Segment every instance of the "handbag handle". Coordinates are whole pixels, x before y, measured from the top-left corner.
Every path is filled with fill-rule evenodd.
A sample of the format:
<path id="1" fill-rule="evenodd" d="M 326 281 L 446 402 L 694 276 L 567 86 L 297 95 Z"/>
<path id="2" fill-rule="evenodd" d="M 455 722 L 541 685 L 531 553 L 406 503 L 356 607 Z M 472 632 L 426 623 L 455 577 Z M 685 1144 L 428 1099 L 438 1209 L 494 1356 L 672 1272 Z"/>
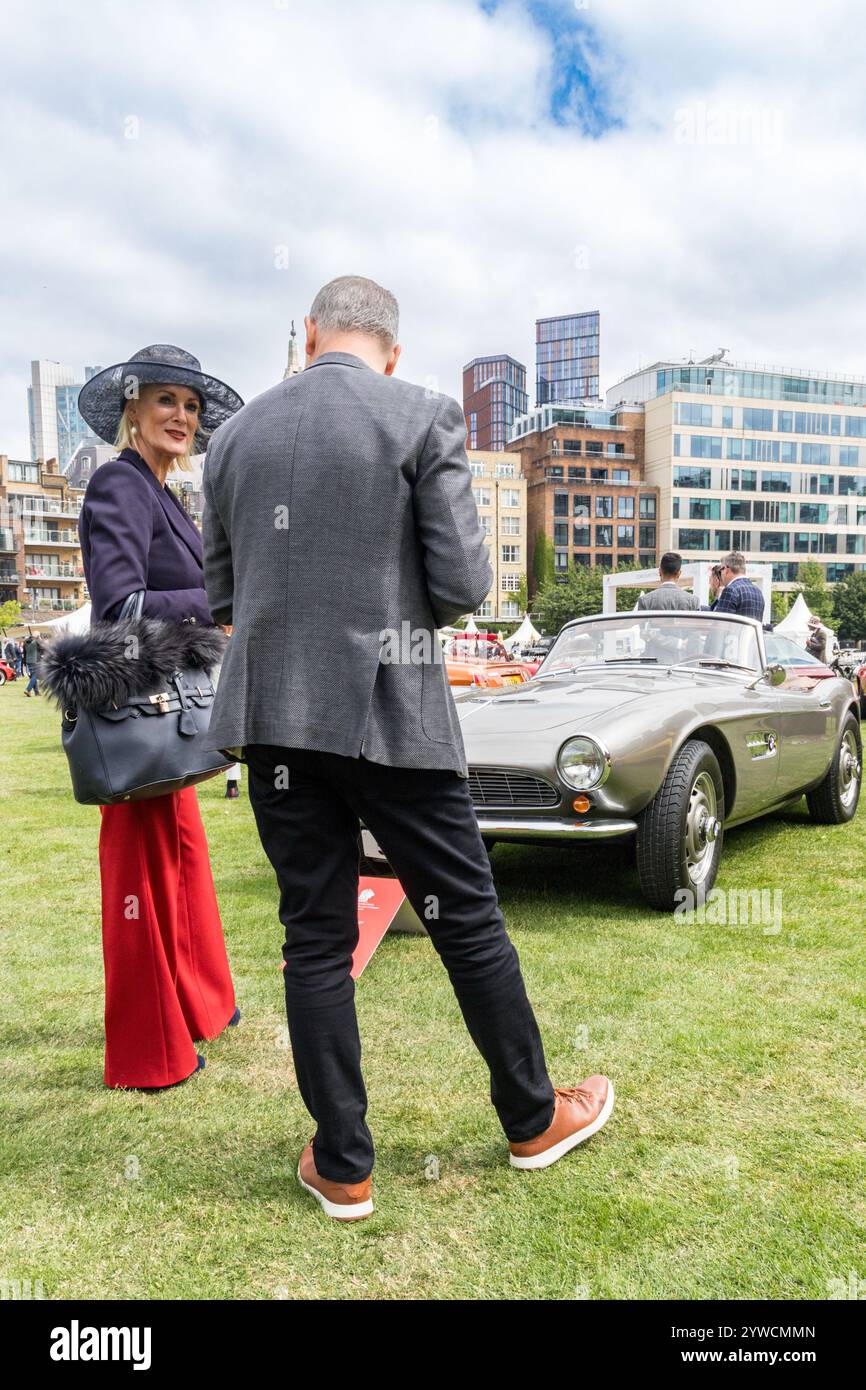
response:
<path id="1" fill-rule="evenodd" d="M 118 614 L 118 620 L 130 619 L 138 619 L 141 615 L 146 591 L 143 589 L 130 593 L 123 603 Z"/>

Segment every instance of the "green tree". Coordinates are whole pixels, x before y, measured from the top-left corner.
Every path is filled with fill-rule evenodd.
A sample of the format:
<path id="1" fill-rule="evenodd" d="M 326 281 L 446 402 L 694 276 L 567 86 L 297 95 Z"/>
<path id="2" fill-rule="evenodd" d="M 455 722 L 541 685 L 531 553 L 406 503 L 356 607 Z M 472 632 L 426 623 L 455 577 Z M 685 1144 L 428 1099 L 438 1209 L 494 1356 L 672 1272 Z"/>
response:
<path id="1" fill-rule="evenodd" d="M 824 621 L 831 621 L 833 609 L 833 596 L 827 585 L 823 566 L 816 560 L 809 560 L 801 563 L 798 568 L 798 587 L 795 593 L 800 593 L 811 612 L 818 615 Z"/>
<path id="2" fill-rule="evenodd" d="M 533 621 L 544 635 L 555 636 L 564 623 L 574 618 L 600 613 L 602 606 L 602 571 L 596 568 L 590 569 L 581 566 L 568 570 L 561 582 L 554 577 L 546 582 L 539 591 L 533 604 Z"/>
<path id="3" fill-rule="evenodd" d="M 10 628 L 16 625 L 20 621 L 21 605 L 17 600 L 10 600 L 0 605 L 0 627 Z"/>
<path id="4" fill-rule="evenodd" d="M 517 597 L 518 605 L 521 615 L 523 615 L 527 612 L 529 604 L 528 595 L 528 582 L 525 574 L 521 578 Z"/>
<path id="5" fill-rule="evenodd" d="M 553 580 L 555 575 L 554 550 L 552 541 L 547 535 L 543 529 L 539 529 L 536 536 L 533 564 L 533 571 L 536 592 L 540 591 L 546 583 Z"/>
<path id="6" fill-rule="evenodd" d="M 780 590 L 773 590 L 771 595 L 772 615 L 772 620 L 774 624 L 780 622 L 785 616 L 789 610 L 792 596 L 788 591 Z"/>
<path id="7" fill-rule="evenodd" d="M 837 585 L 833 595 L 833 620 L 838 636 L 848 642 L 859 644 L 866 642 L 866 573 L 854 573 Z"/>

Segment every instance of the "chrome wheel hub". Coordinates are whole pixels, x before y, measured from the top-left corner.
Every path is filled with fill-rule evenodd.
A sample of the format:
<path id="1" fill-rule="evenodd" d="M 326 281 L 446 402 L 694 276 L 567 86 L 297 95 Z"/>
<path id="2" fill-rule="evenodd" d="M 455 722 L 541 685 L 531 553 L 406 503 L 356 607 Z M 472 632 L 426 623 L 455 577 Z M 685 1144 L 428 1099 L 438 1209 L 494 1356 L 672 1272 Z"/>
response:
<path id="1" fill-rule="evenodd" d="M 845 732 L 840 746 L 839 759 L 839 793 L 842 804 L 848 808 L 856 798 L 862 773 L 862 766 L 854 732 L 850 728 Z"/>
<path id="2" fill-rule="evenodd" d="M 685 835 L 686 858 L 689 877 L 693 884 L 700 884 L 706 877 L 712 865 L 715 844 L 721 831 L 721 823 L 717 815 L 718 805 L 715 784 L 709 772 L 700 772 L 694 782 L 690 792 L 686 818 Z"/>

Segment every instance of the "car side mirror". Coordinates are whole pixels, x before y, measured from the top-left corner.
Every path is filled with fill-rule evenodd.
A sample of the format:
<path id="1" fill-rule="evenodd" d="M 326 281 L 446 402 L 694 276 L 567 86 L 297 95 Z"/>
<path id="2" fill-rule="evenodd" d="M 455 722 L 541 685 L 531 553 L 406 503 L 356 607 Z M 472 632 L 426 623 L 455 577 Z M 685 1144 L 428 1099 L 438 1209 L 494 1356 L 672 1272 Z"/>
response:
<path id="1" fill-rule="evenodd" d="M 787 676 L 786 669 L 780 664 L 776 663 L 768 666 L 765 671 L 764 675 L 768 679 L 771 686 L 775 688 L 781 686 L 786 680 Z"/>

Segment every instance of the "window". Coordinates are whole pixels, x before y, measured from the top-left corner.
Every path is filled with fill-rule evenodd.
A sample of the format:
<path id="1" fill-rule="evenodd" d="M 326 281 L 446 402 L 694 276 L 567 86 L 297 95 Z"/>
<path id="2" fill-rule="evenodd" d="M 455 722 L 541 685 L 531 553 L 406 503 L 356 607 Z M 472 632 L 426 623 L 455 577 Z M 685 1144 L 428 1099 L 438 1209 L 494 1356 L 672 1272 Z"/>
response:
<path id="1" fill-rule="evenodd" d="M 502 535 L 517 536 L 521 535 L 521 527 L 520 518 L 515 516 L 505 516 L 501 518 L 500 530 Z"/>
<path id="2" fill-rule="evenodd" d="M 508 508 L 517 508 L 520 504 L 520 493 L 518 489 L 501 488 L 500 491 L 500 501 L 502 506 Z"/>
<path id="3" fill-rule="evenodd" d="M 752 503 L 748 500 L 728 500 L 726 503 L 726 519 L 732 521 L 750 521 Z"/>
<path id="4" fill-rule="evenodd" d="M 573 515 L 576 517 L 584 517 L 588 518 L 591 514 L 591 499 L 589 495 L 574 494 L 573 499 Z"/>
<path id="5" fill-rule="evenodd" d="M 477 506 L 491 506 L 491 489 L 488 487 L 473 487 L 472 490 Z"/>
<path id="6" fill-rule="evenodd" d="M 599 495 L 596 497 L 595 514 L 597 518 L 612 518 L 613 514 L 613 497 L 609 495 Z"/>
<path id="7" fill-rule="evenodd" d="M 690 439 L 690 457 L 695 458 L 722 458 L 722 441 L 720 436 L 702 435 L 698 436 L 692 435 Z"/>
<path id="8" fill-rule="evenodd" d="M 505 618 L 515 618 L 520 616 L 519 606 L 517 602 L 511 599 L 502 601 L 501 608 L 501 616 Z"/>
<path id="9" fill-rule="evenodd" d="M 617 517 L 621 518 L 632 519 L 634 516 L 634 496 L 619 496 L 617 499 Z"/>
<path id="10" fill-rule="evenodd" d="M 656 500 L 655 496 L 649 495 L 641 495 L 639 499 L 639 515 L 641 519 L 656 519 Z"/>
<path id="11" fill-rule="evenodd" d="M 753 505 L 753 520 L 761 522 L 780 523 L 786 524 L 795 520 L 795 504 L 786 502 L 756 500 Z"/>
<path id="12" fill-rule="evenodd" d="M 800 503 L 799 508 L 799 521 L 806 524 L 817 525 L 826 525 L 828 521 L 828 505 L 820 503 Z"/>
<path id="13" fill-rule="evenodd" d="M 601 441 L 593 441 L 591 440 L 586 442 L 586 454 L 591 455 L 601 455 L 603 452 L 603 445 Z"/>
<path id="14" fill-rule="evenodd" d="M 478 516 L 485 535 L 489 537 L 492 536 L 492 516 L 489 513 Z"/>
<path id="15" fill-rule="evenodd" d="M 607 481 L 608 477 L 608 470 L 600 467 L 592 467 L 590 470 L 590 480 L 598 482 Z"/>
<path id="16" fill-rule="evenodd" d="M 840 475 L 838 480 L 839 484 L 839 495 L 848 496 L 866 496 L 866 476 L 844 475 Z"/>
<path id="17" fill-rule="evenodd" d="M 617 546 L 634 547 L 634 525 L 617 525 Z"/>
<path id="18" fill-rule="evenodd" d="M 792 475 L 788 472 L 775 470 L 762 472 L 761 477 L 761 492 L 779 492 L 790 493 L 792 489 Z"/>
<path id="19" fill-rule="evenodd" d="M 496 476 L 499 478 L 509 478 L 513 479 L 515 476 L 515 463 L 500 462 L 496 464 Z"/>
<path id="20" fill-rule="evenodd" d="M 568 550 L 556 550 L 554 557 L 554 566 L 555 572 L 561 572 L 567 570 L 568 566 Z"/>
<path id="21" fill-rule="evenodd" d="M 612 469 L 612 481 L 616 483 L 624 483 L 626 484 L 630 482 L 630 473 L 628 469 Z"/>
<path id="22" fill-rule="evenodd" d="M 678 532 L 678 545 L 681 550 L 710 550 L 710 533 L 708 529 L 694 528 L 680 528 Z"/>
<path id="23" fill-rule="evenodd" d="M 656 542 L 656 528 L 655 524 L 643 524 L 639 526 L 639 547 L 642 549 L 650 549 L 655 550 Z"/>
<path id="24" fill-rule="evenodd" d="M 764 552 L 783 553 L 790 549 L 788 533 L 783 531 L 763 531 L 759 532 L 760 540 L 760 550 Z"/>
<path id="25" fill-rule="evenodd" d="M 609 525 L 596 525 L 596 546 L 605 547 L 607 548 L 612 547 L 613 541 L 612 533 L 614 529 Z"/>
<path id="26" fill-rule="evenodd" d="M 566 546 L 568 543 L 568 522 L 556 521 L 553 527 L 553 538 L 555 546 Z"/>
<path id="27" fill-rule="evenodd" d="M 676 457 L 680 456 L 681 450 L 681 436 L 678 434 L 674 434 L 674 447 L 673 452 Z"/>
<path id="28" fill-rule="evenodd" d="M 719 520 L 721 513 L 721 503 L 719 499 L 689 498 L 689 519 L 698 521 Z"/>
<path id="29" fill-rule="evenodd" d="M 474 462 L 470 462 L 470 469 L 473 477 L 483 477 L 486 471 L 485 464 L 481 462 Z"/>
<path id="30" fill-rule="evenodd" d="M 779 410 L 777 413 L 777 431 L 789 433 L 793 431 L 793 412 L 789 410 Z"/>
<path id="31" fill-rule="evenodd" d="M 833 475 L 827 474 L 810 474 L 808 480 L 808 492 L 813 495 L 834 495 L 834 479 Z"/>
<path id="32" fill-rule="evenodd" d="M 782 441 L 779 446 L 779 451 L 778 458 L 781 463 L 786 464 L 796 464 L 798 459 L 798 446 L 796 442 L 790 441 Z"/>
<path id="33" fill-rule="evenodd" d="M 730 485 L 732 491 L 757 491 L 757 471 L 750 469 L 732 469 Z"/>
<path id="34" fill-rule="evenodd" d="M 567 454 L 580 454 L 582 446 L 580 440 L 575 440 L 567 439 L 562 442 L 563 452 Z"/>
<path id="35" fill-rule="evenodd" d="M 587 524 L 579 524 L 575 523 L 573 526 L 573 534 L 572 541 L 573 545 L 586 547 L 591 545 L 591 527 Z"/>
<path id="36" fill-rule="evenodd" d="M 712 487 L 712 470 L 707 467 L 701 467 L 686 465 L 675 465 L 673 469 L 673 483 L 674 487 L 707 488 Z"/>
<path id="37" fill-rule="evenodd" d="M 515 564 L 520 563 L 520 546 L 512 544 L 505 544 L 501 546 L 501 562 L 504 564 Z"/>
<path id="38" fill-rule="evenodd" d="M 608 442 L 606 451 L 608 456 L 615 456 L 625 454 L 624 443 L 620 442 Z"/>
<path id="39" fill-rule="evenodd" d="M 553 513 L 555 517 L 568 516 L 569 504 L 569 493 L 557 491 L 554 493 L 553 506 Z"/>
<path id="40" fill-rule="evenodd" d="M 773 411 L 769 409 L 744 407 L 743 412 L 743 428 L 747 430 L 764 430 L 768 431 L 773 429 Z"/>
<path id="41" fill-rule="evenodd" d="M 841 467 L 859 467 L 859 448 L 856 446 L 840 446 L 839 453 L 839 462 Z"/>
<path id="42" fill-rule="evenodd" d="M 475 617 L 489 618 L 493 616 L 493 605 L 492 600 L 486 599 L 476 611 Z"/>
<path id="43" fill-rule="evenodd" d="M 821 466 L 830 466 L 830 446 L 826 444 L 812 444 L 804 443 L 801 447 L 801 461 L 804 465 Z"/>
<path id="44" fill-rule="evenodd" d="M 714 547 L 718 553 L 727 553 L 731 548 L 731 532 L 727 529 L 716 529 L 713 534 L 714 536 Z"/>
<path id="45" fill-rule="evenodd" d="M 501 577 L 501 590 L 504 592 L 518 592 L 520 587 L 521 577 L 519 574 L 503 574 Z"/>
<path id="46" fill-rule="evenodd" d="M 592 562 L 592 558 L 590 553 L 578 553 L 576 552 L 573 557 L 574 568 L 590 567 Z"/>
<path id="47" fill-rule="evenodd" d="M 676 402 L 674 409 L 674 423 L 695 426 L 712 426 L 712 406 L 708 404 L 699 404 L 688 402 Z"/>
<path id="48" fill-rule="evenodd" d="M 729 429 L 733 428 L 733 407 L 729 406 L 722 406 L 721 411 L 721 423 L 723 429 Z"/>

